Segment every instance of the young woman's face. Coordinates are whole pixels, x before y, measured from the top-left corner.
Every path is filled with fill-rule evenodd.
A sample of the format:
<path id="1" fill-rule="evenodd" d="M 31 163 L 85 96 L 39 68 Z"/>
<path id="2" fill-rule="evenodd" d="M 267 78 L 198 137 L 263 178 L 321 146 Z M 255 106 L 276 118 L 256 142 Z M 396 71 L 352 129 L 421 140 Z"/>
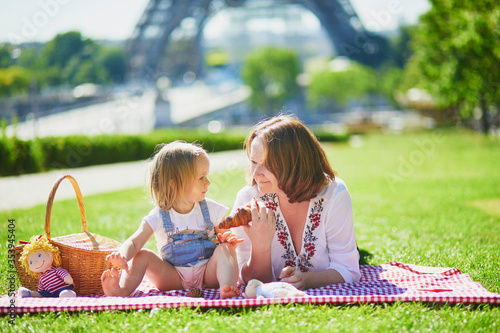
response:
<path id="1" fill-rule="evenodd" d="M 195 158 L 195 178 L 190 189 L 188 186 L 185 193 L 186 200 L 190 203 L 195 203 L 203 200 L 204 199 L 210 183 L 207 177 L 209 172 L 210 163 L 207 157 L 203 155 L 201 155 Z"/>
<path id="2" fill-rule="evenodd" d="M 53 256 L 51 252 L 40 250 L 37 251 L 28 255 L 28 257 L 29 269 L 33 272 L 38 273 L 42 273 L 51 268 L 52 266 L 53 260 Z"/>
<path id="3" fill-rule="evenodd" d="M 262 194 L 272 193 L 276 193 L 280 192 L 278 185 L 278 181 L 276 177 L 262 164 L 263 160 L 263 147 L 261 139 L 257 137 L 252 140 L 250 148 L 251 174 L 253 178 L 257 184 L 259 192 Z"/>

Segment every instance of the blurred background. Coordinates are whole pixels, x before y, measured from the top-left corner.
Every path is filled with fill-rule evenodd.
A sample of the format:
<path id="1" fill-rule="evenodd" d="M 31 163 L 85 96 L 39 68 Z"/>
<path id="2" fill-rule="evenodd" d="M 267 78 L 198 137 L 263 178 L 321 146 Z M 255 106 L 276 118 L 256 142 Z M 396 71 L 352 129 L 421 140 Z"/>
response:
<path id="1" fill-rule="evenodd" d="M 19 2 L 0 0 L 0 118 L 2 122 L 2 141 L 15 137 L 18 143 L 47 137 L 77 135 L 142 135 L 161 129 L 194 129 L 217 133 L 245 130 L 261 118 L 291 111 L 309 125 L 336 136 L 376 130 L 393 132 L 441 126 L 462 126 L 494 136 L 499 134 L 500 68 L 499 24 L 500 10 L 497 1 L 464 2 L 455 0 L 198 0 L 110 0 L 105 2 L 94 0 L 30 0 Z"/>

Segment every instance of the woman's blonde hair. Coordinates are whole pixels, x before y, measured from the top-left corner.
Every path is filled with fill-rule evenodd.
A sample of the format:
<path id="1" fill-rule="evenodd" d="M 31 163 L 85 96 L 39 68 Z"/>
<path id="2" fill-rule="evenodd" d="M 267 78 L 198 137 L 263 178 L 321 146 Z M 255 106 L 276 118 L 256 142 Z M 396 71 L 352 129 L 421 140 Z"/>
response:
<path id="1" fill-rule="evenodd" d="M 334 181 L 336 173 L 331 166 L 324 151 L 316 137 L 301 121 L 294 116 L 288 115 L 280 115 L 263 121 L 256 125 L 245 140 L 246 154 L 250 157 L 252 141 L 257 137 L 261 140 L 263 147 L 263 165 L 278 179 L 278 186 L 287 196 L 291 203 L 307 201 L 316 196 L 326 183 Z M 256 185 L 255 181 L 251 176 L 249 180 L 250 185 Z"/>
<path id="2" fill-rule="evenodd" d="M 188 186 L 192 186 L 195 176 L 195 158 L 202 156 L 208 157 L 206 151 L 199 145 L 182 141 L 176 141 L 166 144 L 161 144 L 157 146 L 158 152 L 153 156 L 150 172 L 150 191 L 154 204 L 163 210 L 170 210 L 176 200 L 184 194 L 184 189 Z"/>
<path id="3" fill-rule="evenodd" d="M 38 272 L 34 272 L 30 270 L 28 257 L 29 255 L 38 251 L 51 252 L 53 256 L 53 263 L 52 265 L 57 267 L 61 265 L 61 261 L 59 249 L 48 241 L 47 237 L 39 235 L 37 236 L 32 236 L 29 242 L 23 248 L 19 260 L 22 266 L 28 274 L 35 278 L 37 278 L 42 274 Z"/>

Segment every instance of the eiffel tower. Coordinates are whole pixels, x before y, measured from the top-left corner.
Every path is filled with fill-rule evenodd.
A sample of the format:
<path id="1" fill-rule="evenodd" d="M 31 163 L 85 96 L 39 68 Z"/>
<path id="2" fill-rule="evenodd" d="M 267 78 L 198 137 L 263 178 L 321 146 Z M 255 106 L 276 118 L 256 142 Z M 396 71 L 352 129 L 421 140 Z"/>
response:
<path id="1" fill-rule="evenodd" d="M 197 52 L 201 54 L 200 43 L 202 36 L 203 28 L 208 18 L 221 9 L 229 7 L 243 7 L 246 3 L 254 0 L 150 0 L 129 41 L 128 48 L 130 58 L 129 69 L 129 80 L 155 81 L 158 76 L 158 64 L 168 45 L 169 37 L 185 18 L 190 17 L 195 19 L 197 28 L 196 40 Z M 365 30 L 349 0 L 274 0 L 273 3 L 282 4 L 296 4 L 301 5 L 315 15 L 325 29 L 338 55 L 345 56 L 369 66 L 376 67 L 385 56 L 387 44 L 386 39 Z"/>

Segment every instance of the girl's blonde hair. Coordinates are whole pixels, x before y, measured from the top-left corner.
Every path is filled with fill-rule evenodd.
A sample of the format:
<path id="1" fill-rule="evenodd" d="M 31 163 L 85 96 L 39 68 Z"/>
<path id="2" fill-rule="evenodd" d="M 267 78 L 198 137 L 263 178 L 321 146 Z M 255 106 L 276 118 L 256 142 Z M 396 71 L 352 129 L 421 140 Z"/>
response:
<path id="1" fill-rule="evenodd" d="M 29 243 L 24 246 L 19 259 L 20 263 L 28 274 L 37 279 L 42 273 L 31 271 L 29 267 L 29 261 L 28 257 L 29 255 L 38 251 L 51 252 L 53 256 L 53 263 L 52 265 L 57 267 L 61 265 L 61 259 L 59 250 L 57 247 L 50 243 L 46 236 L 37 236 L 31 236 Z"/>
<path id="2" fill-rule="evenodd" d="M 307 201 L 315 197 L 326 184 L 335 180 L 336 172 L 331 166 L 323 149 L 316 137 L 301 121 L 294 116 L 288 115 L 280 115 L 263 121 L 255 126 L 245 140 L 246 154 L 250 157 L 252 141 L 257 137 L 262 141 L 263 149 L 263 165 L 278 179 L 278 186 L 287 196 L 291 203 Z M 255 181 L 250 175 L 249 184 L 256 185 Z"/>
<path id="3" fill-rule="evenodd" d="M 159 149 L 152 160 L 150 172 L 150 191 L 153 201 L 160 209 L 168 211 L 172 208 L 174 202 L 184 194 L 184 189 L 188 186 L 192 186 L 192 182 L 195 178 L 195 158 L 202 156 L 208 157 L 206 151 L 199 145 L 182 141 L 175 141 L 170 143 L 158 145 Z"/>

